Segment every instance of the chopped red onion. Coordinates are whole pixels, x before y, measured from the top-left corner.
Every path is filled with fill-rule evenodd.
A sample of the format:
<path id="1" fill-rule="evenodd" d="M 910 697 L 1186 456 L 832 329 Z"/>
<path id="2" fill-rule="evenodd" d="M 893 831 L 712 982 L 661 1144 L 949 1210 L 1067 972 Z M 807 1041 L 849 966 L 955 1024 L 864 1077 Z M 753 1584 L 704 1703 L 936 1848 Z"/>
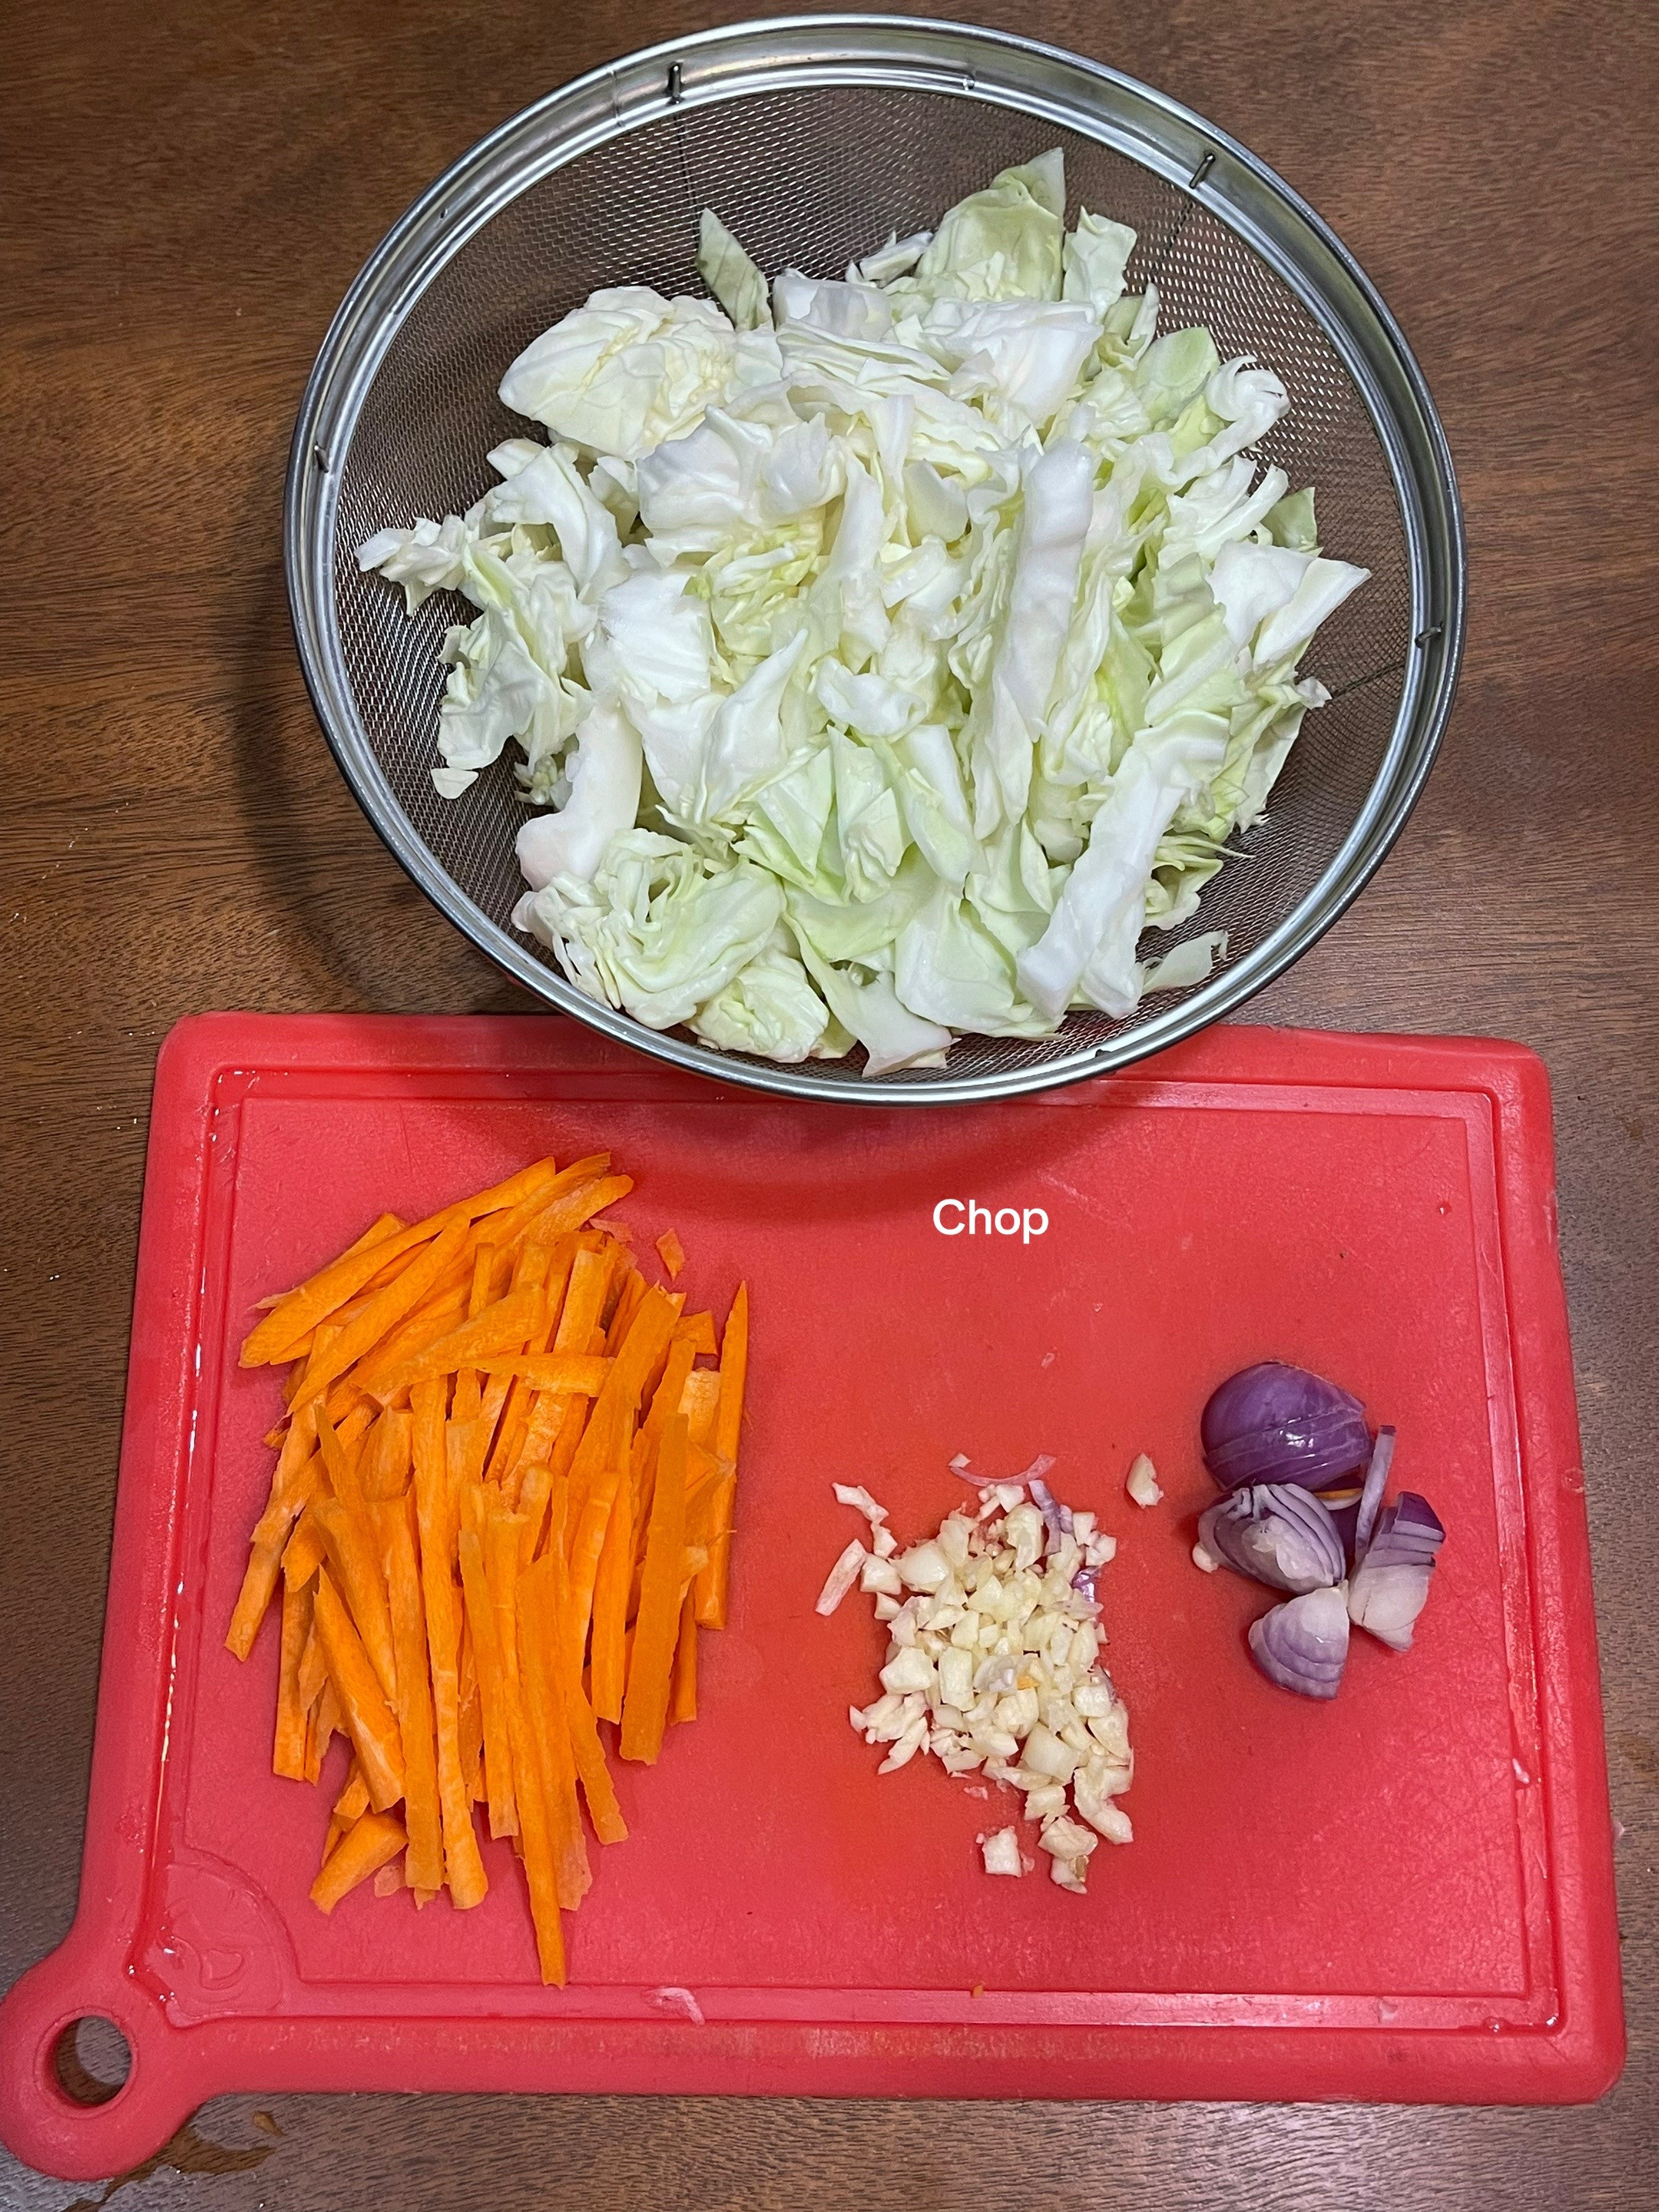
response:
<path id="1" fill-rule="evenodd" d="M 1048 1551 L 1052 1554 L 1073 1532 L 1073 1518 L 1070 1508 L 1055 1500 L 1039 1473 L 1028 1471 L 1025 1480 L 1032 1500 L 1042 1512 L 1048 1533 Z M 1048 1460 L 1046 1464 L 1052 1465 L 1054 1461 Z"/>
<path id="2" fill-rule="evenodd" d="M 1200 1516 L 1199 1540 L 1206 1551 L 1238 1571 L 1275 1588 L 1299 1595 L 1331 1586 L 1342 1580 L 1346 1562 L 1341 1540 L 1329 1511 L 1316 1497 L 1294 1485 L 1257 1485 L 1237 1491 Z"/>
<path id="3" fill-rule="evenodd" d="M 1266 1361 L 1231 1376 L 1212 1395 L 1200 1421 L 1205 1464 L 1219 1486 L 1229 1490 L 1248 1482 L 1294 1483 L 1310 1489 L 1327 1484 L 1364 1463 L 1370 1455 L 1370 1439 L 1359 1401 L 1326 1379 L 1284 1363 Z"/>
<path id="4" fill-rule="evenodd" d="M 1250 1625 L 1249 1644 L 1258 1668 L 1277 1686 L 1312 1698 L 1328 1699 L 1335 1696 L 1345 1666 L 1349 1638 L 1349 1613 L 1341 1588 L 1321 1588 L 1291 1597 Z"/>
<path id="5" fill-rule="evenodd" d="M 1382 1510 L 1370 1543 L 1357 1566 L 1348 1592 L 1348 1609 L 1352 1621 L 1392 1648 L 1404 1651 L 1412 1646 L 1415 1626 L 1425 1603 L 1435 1565 L 1446 1532 L 1431 1508 L 1418 1493 L 1405 1492 Z"/>
<path id="6" fill-rule="evenodd" d="M 1099 1569 L 1084 1566 L 1073 1576 L 1071 1587 L 1080 1593 L 1091 1607 L 1097 1610 L 1097 1583 Z"/>
<path id="7" fill-rule="evenodd" d="M 1379 1427 L 1358 1504 L 1353 1535 L 1353 1548 L 1356 1562 L 1363 1555 L 1370 1540 L 1381 1505 L 1394 1451 L 1396 1431 L 1391 1425 Z"/>

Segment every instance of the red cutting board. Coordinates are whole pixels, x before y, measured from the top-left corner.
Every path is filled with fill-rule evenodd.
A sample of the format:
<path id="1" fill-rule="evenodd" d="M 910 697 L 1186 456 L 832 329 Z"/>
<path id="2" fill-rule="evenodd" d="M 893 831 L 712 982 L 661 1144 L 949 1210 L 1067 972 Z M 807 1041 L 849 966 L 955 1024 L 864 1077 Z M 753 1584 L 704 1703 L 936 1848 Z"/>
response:
<path id="1" fill-rule="evenodd" d="M 1547 1083 L 1538 1060 L 1510 1043 L 1219 1030 L 1134 1071 L 1011 1105 L 933 1112 L 826 1109 L 719 1090 L 551 1019 L 229 1017 L 184 1024 L 158 1066 L 82 1898 L 73 1931 L 0 2008 L 0 2135 L 31 2164 L 76 2179 L 117 2172 L 153 2149 L 200 2100 L 232 2089 L 474 2089 L 906 2095 L 1568 2101 L 1598 2095 L 1620 2070 L 1623 2033 L 1583 1485 L 1557 1249 Z M 682 1287 L 722 1313 L 741 1275 L 753 1297 L 751 1375 L 728 1631 L 702 1638 L 702 1718 L 672 1734 L 657 1767 L 619 1769 L 630 1840 L 601 1854 L 594 1888 L 568 1929 L 570 1987 L 540 1987 L 520 1875 L 506 1844 L 485 1846 L 492 1893 L 471 1916 L 358 1890 L 328 1919 L 307 1903 L 341 1747 L 319 1793 L 269 1773 L 276 1622 L 242 1666 L 221 1643 L 269 1472 L 280 1376 L 235 1364 L 256 1299 L 303 1276 L 387 1207 L 412 1218 L 550 1150 L 564 1158 L 604 1147 L 638 1178 L 620 1210 L 642 1257 L 671 1224 L 690 1255 Z M 1132 1846 L 1097 1851 L 1086 1899 L 979 1871 L 974 1835 L 1013 1815 L 923 1760 L 881 1780 L 846 1711 L 872 1694 L 883 1637 L 856 1595 L 828 1622 L 812 1610 L 825 1570 L 858 1524 L 830 1496 L 834 1479 L 867 1482 L 908 1538 L 963 1498 L 947 1461 L 1006 1471 L 1051 1452 L 1054 1487 L 1121 1538 L 1101 1595 L 1138 1752 Z M 1269 1355 L 1336 1376 L 1398 1428 L 1397 1480 L 1429 1494 L 1450 1532 L 1415 1650 L 1398 1656 L 1358 1634 L 1338 1700 L 1303 1704 L 1255 1675 L 1243 1639 L 1267 1592 L 1192 1565 L 1199 1408 L 1222 1376 Z M 133 2048 L 130 2079 L 107 2104 L 83 2110 L 58 2087 L 51 2054 L 66 2022 L 106 2014 Z M 1041 1236 L 942 1235 L 934 1210 L 945 1199 L 1048 1216 Z M 1137 1450 L 1156 1461 L 1168 1499 L 1143 1512 L 1122 1492 Z"/>

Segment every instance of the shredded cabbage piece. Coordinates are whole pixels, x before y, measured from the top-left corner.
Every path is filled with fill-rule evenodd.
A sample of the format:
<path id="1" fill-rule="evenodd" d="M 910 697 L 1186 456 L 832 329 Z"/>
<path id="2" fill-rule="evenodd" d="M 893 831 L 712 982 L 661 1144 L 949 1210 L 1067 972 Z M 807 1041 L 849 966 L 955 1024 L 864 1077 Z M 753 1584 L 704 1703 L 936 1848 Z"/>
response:
<path id="1" fill-rule="evenodd" d="M 1144 935 L 1183 931 L 1238 833 L 1260 820 L 1304 720 L 1328 697 L 1300 659 L 1367 572 L 1321 550 L 1312 493 L 1254 451 L 1290 405 L 1279 378 L 1247 355 L 1224 361 L 1205 328 L 1160 330 L 1156 288 L 1130 290 L 1134 231 L 1085 209 L 1068 231 L 1059 150 L 1004 171 L 922 232 L 875 246 L 837 277 L 762 269 L 712 209 L 702 213 L 696 266 L 713 298 L 668 297 L 641 285 L 601 289 L 538 337 L 505 371 L 500 397 L 547 434 L 505 440 L 488 457 L 501 482 L 465 513 L 380 529 L 358 549 L 358 563 L 401 588 L 411 617 L 436 592 L 459 595 L 472 612 L 446 631 L 434 786 L 455 803 L 509 754 L 529 815 L 516 847 L 526 886 L 514 922 L 550 947 L 577 988 L 656 1028 L 684 1025 L 716 1048 L 787 1063 L 864 1049 L 866 1073 L 944 1065 L 957 1035 L 1047 1036 L 1076 1007 L 1128 1017 L 1147 991 L 1199 988 L 1227 951 L 1223 933 L 1198 933 L 1143 956 Z"/>

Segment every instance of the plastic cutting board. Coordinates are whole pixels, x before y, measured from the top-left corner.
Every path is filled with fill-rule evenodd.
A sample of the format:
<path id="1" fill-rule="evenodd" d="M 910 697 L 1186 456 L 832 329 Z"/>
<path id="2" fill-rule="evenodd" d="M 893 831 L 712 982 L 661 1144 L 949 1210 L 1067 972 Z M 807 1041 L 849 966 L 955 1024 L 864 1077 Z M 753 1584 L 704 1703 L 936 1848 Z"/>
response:
<path id="1" fill-rule="evenodd" d="M 81 1900 L 72 1932 L 0 2008 L 0 2133 L 31 2164 L 70 2178 L 115 2172 L 156 2148 L 196 2103 L 222 2091 L 337 2088 L 1549 2102 L 1593 2098 L 1617 2076 L 1623 2037 L 1583 1474 L 1557 1255 L 1547 1083 L 1537 1060 L 1510 1043 L 1220 1030 L 1127 1074 L 988 1109 L 902 1113 L 793 1107 L 684 1078 L 557 1020 L 218 1016 L 176 1030 L 158 1066 Z M 506 1844 L 485 1845 L 492 1894 L 472 1915 L 359 1889 L 326 1919 L 307 1903 L 342 1747 L 316 1792 L 269 1773 L 277 1622 L 240 1666 L 221 1641 L 270 1469 L 280 1376 L 235 1364 L 254 1300 L 303 1276 L 386 1207 L 411 1218 L 549 1151 L 570 1158 L 605 1146 L 638 1178 L 620 1212 L 642 1258 L 669 1224 L 684 1238 L 691 1301 L 722 1311 L 741 1273 L 755 1312 L 729 1629 L 702 1640 L 702 1718 L 672 1732 L 658 1766 L 617 1770 L 631 1839 L 598 1856 L 596 1886 L 568 1926 L 571 1986 L 539 1986 L 520 1873 Z M 827 1622 L 812 1601 L 856 1522 L 830 1494 L 832 1479 L 866 1481 L 908 1540 L 962 1498 L 949 1459 L 1007 1473 L 1051 1452 L 1054 1487 L 1121 1538 L 1101 1586 L 1111 1670 L 1133 1717 L 1133 1845 L 1097 1850 L 1086 1899 L 980 1871 L 975 1835 L 1014 1816 L 924 1759 L 883 1779 L 846 1711 L 872 1696 L 884 1638 L 857 1593 Z M 1194 1514 L 1212 1493 L 1196 1455 L 1197 1413 L 1223 1376 L 1271 1355 L 1336 1376 L 1399 1429 L 1395 1481 L 1428 1493 L 1450 1532 L 1415 1650 L 1399 1656 L 1358 1634 L 1340 1698 L 1315 1706 L 1271 1688 L 1251 1668 L 1243 1634 L 1268 1594 L 1191 1563 Z M 64 2026 L 87 2011 L 114 2020 L 134 2052 L 126 2086 L 96 2109 L 70 2102 L 52 2064 Z M 1151 1511 L 1127 1502 L 1123 1474 L 1145 1449 L 1169 1492 Z M 934 1224 L 948 1200 L 992 1216 L 953 1237 Z M 998 1235 L 995 1220 L 1046 1212 L 1046 1233 Z"/>

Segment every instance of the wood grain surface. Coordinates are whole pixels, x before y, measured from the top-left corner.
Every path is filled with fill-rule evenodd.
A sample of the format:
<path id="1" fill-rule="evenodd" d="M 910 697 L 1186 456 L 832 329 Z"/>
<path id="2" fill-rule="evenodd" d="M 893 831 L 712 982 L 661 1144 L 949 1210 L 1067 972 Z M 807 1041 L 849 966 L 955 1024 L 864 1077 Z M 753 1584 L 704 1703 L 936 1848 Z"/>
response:
<path id="1" fill-rule="evenodd" d="M 1656 2201 L 1659 2069 L 1659 1620 L 1654 1446 L 1659 787 L 1654 137 L 1659 15 L 1650 4 L 1188 0 L 1138 8 L 978 0 L 981 19 L 1079 49 L 1160 86 L 1249 143 L 1336 225 L 1401 319 L 1444 414 L 1468 509 L 1474 620 L 1461 694 L 1442 759 L 1399 849 L 1353 912 L 1251 1011 L 1258 1020 L 1510 1035 L 1544 1054 L 1556 1085 L 1562 1223 L 1594 1537 L 1632 2049 L 1623 2083 L 1595 2108 L 1521 2111 L 294 2098 L 221 2100 L 114 2192 L 120 2209 L 557 2207 L 557 2211 L 1079 2212 L 1089 2207 L 1617 2207 Z M 413 891 L 369 831 L 332 769 L 298 678 L 281 577 L 281 482 L 293 410 L 331 313 L 358 264 L 402 207 L 473 139 L 550 86 L 630 47 L 744 11 L 661 0 L 639 6 L 316 0 L 252 9 L 221 0 L 76 0 L 54 11 L 9 7 L 4 382 L 9 619 L 4 765 L 5 1396 L 0 1443 L 0 1979 L 8 1982 L 63 1936 L 76 1897 L 149 1086 L 157 1046 L 175 1018 L 205 1007 L 495 1010 L 524 1003 Z M 111 2193 L 46 2182 L 0 2156 L 0 2206 L 63 2212 Z"/>

